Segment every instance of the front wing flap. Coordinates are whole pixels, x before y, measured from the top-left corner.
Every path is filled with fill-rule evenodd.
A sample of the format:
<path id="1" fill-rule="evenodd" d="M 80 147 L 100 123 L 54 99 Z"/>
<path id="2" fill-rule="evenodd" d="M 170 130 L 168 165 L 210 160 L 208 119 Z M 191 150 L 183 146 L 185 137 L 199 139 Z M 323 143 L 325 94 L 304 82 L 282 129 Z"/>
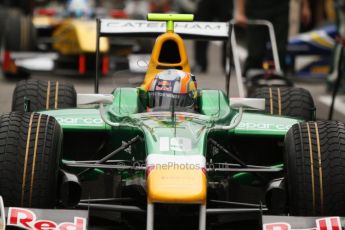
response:
<path id="1" fill-rule="evenodd" d="M 336 216 L 332 217 L 307 217 L 285 216 L 273 216 L 264 215 L 262 218 L 263 230 L 345 230 L 345 218 Z"/>
<path id="2" fill-rule="evenodd" d="M 5 208 L 3 201 L 0 195 L 0 230 L 4 230 L 9 227 L 12 227 L 24 229 L 67 229 L 84 230 L 88 229 L 88 218 L 89 214 L 87 210 L 73 210 L 51 209 L 39 209 L 25 208 L 13 207 Z"/>

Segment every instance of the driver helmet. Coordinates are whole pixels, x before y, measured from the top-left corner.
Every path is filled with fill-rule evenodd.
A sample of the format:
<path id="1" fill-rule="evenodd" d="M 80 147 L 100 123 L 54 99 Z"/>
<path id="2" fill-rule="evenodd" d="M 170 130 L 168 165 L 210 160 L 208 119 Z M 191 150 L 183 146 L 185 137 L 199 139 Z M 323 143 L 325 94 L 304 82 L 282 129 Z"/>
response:
<path id="1" fill-rule="evenodd" d="M 169 69 L 161 72 L 156 75 L 152 81 L 149 87 L 148 94 L 148 111 L 170 111 L 174 108 L 174 111 L 195 112 L 197 105 L 197 88 L 195 79 L 194 75 L 185 72 L 180 70 L 174 69 Z"/>

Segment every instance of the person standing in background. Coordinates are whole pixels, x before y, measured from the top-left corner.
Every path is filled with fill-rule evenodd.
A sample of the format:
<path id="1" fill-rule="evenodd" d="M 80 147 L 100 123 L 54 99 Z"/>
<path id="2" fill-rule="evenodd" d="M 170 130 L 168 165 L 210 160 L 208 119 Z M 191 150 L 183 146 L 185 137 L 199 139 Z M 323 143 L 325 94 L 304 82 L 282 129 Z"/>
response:
<path id="1" fill-rule="evenodd" d="M 232 18 L 233 6 L 233 0 L 200 0 L 197 2 L 197 6 L 195 14 L 195 21 L 219 21 L 224 22 L 228 21 Z M 209 41 L 196 41 L 194 47 L 194 54 L 195 64 L 193 68 L 193 73 L 203 73 L 207 72 L 208 68 L 208 60 L 207 56 L 208 54 L 208 49 Z M 225 44 L 223 45 L 222 60 L 223 68 L 225 64 Z"/>
<path id="2" fill-rule="evenodd" d="M 171 0 L 150 0 L 150 12 L 153 13 L 169 13 L 167 12 L 171 11 L 171 4 L 172 4 Z"/>
<path id="3" fill-rule="evenodd" d="M 125 4 L 125 8 L 124 9 L 128 16 L 132 19 L 145 19 L 147 15 L 150 11 L 149 10 L 149 3 L 148 1 L 136 0 L 127 0 Z"/>
<path id="4" fill-rule="evenodd" d="M 256 20 L 257 19 L 262 19 L 270 21 L 274 27 L 279 55 L 280 64 L 283 70 L 285 69 L 285 62 L 286 48 L 288 39 L 289 21 L 289 16 L 290 0 L 235 0 L 235 20 L 238 25 L 243 26 L 247 26 L 248 19 Z M 262 67 L 263 58 L 266 54 L 267 49 L 266 44 L 268 37 L 267 29 L 259 26 L 248 26 L 247 31 L 247 40 L 248 56 L 245 65 L 245 74 L 251 69 L 261 69 Z M 309 24 L 311 16 L 308 0 L 302 0 L 301 19 L 303 24 Z"/>
<path id="5" fill-rule="evenodd" d="M 300 32 L 306 32 L 311 30 L 319 26 L 324 22 L 325 18 L 325 0 L 310 0 L 309 3 L 310 13 L 311 11 L 310 23 L 306 24 L 302 21 L 301 24 L 300 28 Z"/>
<path id="6" fill-rule="evenodd" d="M 90 17 L 93 13 L 93 2 L 89 0 L 69 0 L 67 3 L 67 10 L 71 16 L 73 16 L 77 18 L 84 17 Z"/>
<path id="7" fill-rule="evenodd" d="M 196 6 L 196 0 L 175 0 L 174 3 L 175 10 L 179 13 L 186 14 L 193 14 L 195 12 Z"/>

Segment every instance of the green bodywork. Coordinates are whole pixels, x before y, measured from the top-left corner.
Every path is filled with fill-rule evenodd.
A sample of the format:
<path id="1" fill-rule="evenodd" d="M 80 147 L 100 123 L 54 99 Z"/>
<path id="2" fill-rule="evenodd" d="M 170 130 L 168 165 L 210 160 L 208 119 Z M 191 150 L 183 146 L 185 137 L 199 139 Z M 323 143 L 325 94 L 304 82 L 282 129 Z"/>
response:
<path id="1" fill-rule="evenodd" d="M 172 119 L 169 111 L 161 116 L 157 116 L 152 113 L 145 113 L 144 109 L 145 107 L 142 103 L 139 97 L 139 89 L 135 88 L 118 88 L 113 92 L 114 100 L 112 104 L 107 106 L 109 120 L 121 123 L 120 127 L 116 127 L 112 128 L 103 121 L 100 116 L 98 106 L 94 106 L 94 108 L 80 108 L 44 111 L 40 112 L 49 115 L 54 116 L 64 130 L 83 131 L 93 132 L 94 131 L 102 131 L 113 132 L 119 129 L 125 128 L 126 126 L 141 130 L 148 130 L 152 129 L 156 131 L 158 136 L 172 134 L 175 126 L 171 124 Z M 191 127 L 187 129 L 197 129 L 196 125 L 205 127 L 206 131 L 218 126 L 231 124 L 234 120 L 233 118 L 237 116 L 237 111 L 230 108 L 231 101 L 228 100 L 222 91 L 218 90 L 200 90 L 198 99 L 199 105 L 198 109 L 200 113 L 190 114 L 189 120 L 184 118 L 182 122 L 177 114 L 175 117 L 177 130 Z M 290 127 L 294 124 L 300 122 L 300 120 L 287 117 L 276 116 L 252 112 L 244 112 L 242 120 L 236 128 L 227 132 L 232 135 L 242 135 L 271 136 L 284 137 Z M 163 129 L 167 131 L 157 131 Z"/>
<path id="2" fill-rule="evenodd" d="M 63 129 L 63 130 L 81 131 L 91 132 L 96 131 L 102 131 L 106 130 L 110 131 L 111 127 L 105 124 L 101 118 L 98 109 L 94 108 L 86 108 L 84 109 L 70 109 L 56 110 L 42 111 L 42 113 L 55 117 Z"/>
<path id="3" fill-rule="evenodd" d="M 198 113 L 189 113 L 177 112 L 172 115 L 171 111 L 157 112 L 145 112 L 145 101 L 142 97 L 143 92 L 136 88 L 118 88 L 113 92 L 114 98 L 113 103 L 105 107 L 107 112 L 106 116 L 113 122 L 117 122 L 121 125 L 112 128 L 101 119 L 98 105 L 94 105 L 90 108 L 81 108 L 43 111 L 41 112 L 55 117 L 60 124 L 64 131 L 64 135 L 76 142 L 88 146 L 81 150 L 81 145 L 77 144 L 69 149 L 70 144 L 66 144 L 64 149 L 63 158 L 71 160 L 91 160 L 87 157 L 93 156 L 97 148 L 93 149 L 86 144 L 94 141 L 94 137 L 102 136 L 99 140 L 106 139 L 108 148 L 106 154 L 119 147 L 125 142 L 138 135 L 142 137 L 143 141 L 129 151 L 123 151 L 116 155 L 113 159 L 145 162 L 146 157 L 150 154 L 155 153 L 174 155 L 203 155 L 208 161 L 219 162 L 228 162 L 226 158 L 214 156 L 209 147 L 208 139 L 211 138 L 226 146 L 242 140 L 246 150 L 246 140 L 261 142 L 263 144 L 255 150 L 259 155 L 259 149 L 264 149 L 273 142 L 280 143 L 291 126 L 301 121 L 286 117 L 273 116 L 255 112 L 245 112 L 239 125 L 234 130 L 222 130 L 222 126 L 231 124 L 239 112 L 230 108 L 228 99 L 221 90 L 200 90 L 198 100 Z M 248 180 L 248 174 L 233 174 L 234 178 Z M 280 159 L 269 161 L 271 165 L 282 164 Z M 167 143 L 172 146 L 166 149 L 163 145 Z M 282 156 L 282 153 L 274 153 L 275 156 Z M 273 158 L 267 155 L 268 159 Z M 262 155 L 267 154 L 263 151 Z"/>

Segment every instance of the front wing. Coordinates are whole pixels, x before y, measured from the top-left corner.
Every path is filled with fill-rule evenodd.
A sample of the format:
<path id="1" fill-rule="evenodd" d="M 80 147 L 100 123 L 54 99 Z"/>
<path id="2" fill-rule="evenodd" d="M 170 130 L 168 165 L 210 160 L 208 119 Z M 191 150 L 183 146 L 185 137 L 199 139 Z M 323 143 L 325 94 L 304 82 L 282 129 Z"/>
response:
<path id="1" fill-rule="evenodd" d="M 263 230 L 341 230 L 345 229 L 345 217 L 306 217 L 284 216 L 270 216 L 262 215 Z"/>
<path id="2" fill-rule="evenodd" d="M 88 229 L 88 218 L 89 214 L 87 210 L 73 210 L 51 209 L 41 209 L 25 208 L 13 207 L 5 208 L 3 202 L 1 195 L 0 197 L 0 230 L 5 230 L 6 228 L 13 227 L 23 229 L 60 229 L 58 230 L 67 229 L 84 230 Z"/>

